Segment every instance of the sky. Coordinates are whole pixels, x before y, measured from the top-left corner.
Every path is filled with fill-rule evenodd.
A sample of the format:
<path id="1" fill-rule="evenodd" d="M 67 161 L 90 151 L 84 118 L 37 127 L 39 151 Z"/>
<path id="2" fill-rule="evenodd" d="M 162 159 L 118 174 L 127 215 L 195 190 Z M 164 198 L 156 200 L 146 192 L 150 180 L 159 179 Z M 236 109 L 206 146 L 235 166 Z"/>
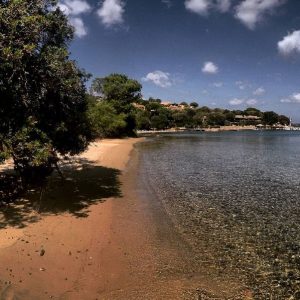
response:
<path id="1" fill-rule="evenodd" d="M 232 109 L 244 109 L 248 107 L 256 107 L 264 111 L 272 110 L 291 117 L 296 123 L 300 121 L 300 0 L 101 0 L 59 0 L 59 7 L 68 17 L 75 30 L 75 38 L 70 47 L 71 57 L 77 60 L 79 65 L 95 77 L 103 77 L 113 73 L 123 73 L 141 82 L 143 86 L 142 94 L 145 99 L 152 97 L 173 102 L 197 102 L 201 106 L 218 107 Z"/>

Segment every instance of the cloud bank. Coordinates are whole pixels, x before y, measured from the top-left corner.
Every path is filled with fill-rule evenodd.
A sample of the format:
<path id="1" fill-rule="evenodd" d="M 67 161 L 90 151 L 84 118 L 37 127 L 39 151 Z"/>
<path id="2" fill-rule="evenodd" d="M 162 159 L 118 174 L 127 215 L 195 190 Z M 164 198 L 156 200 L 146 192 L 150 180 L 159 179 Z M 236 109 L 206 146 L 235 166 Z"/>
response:
<path id="1" fill-rule="evenodd" d="M 243 99 L 235 98 L 229 101 L 229 103 L 230 105 L 235 106 L 240 105 L 246 103 L 248 105 L 253 106 L 251 105 L 255 105 L 259 102 L 255 99 L 249 99 L 247 100 Z"/>
<path id="2" fill-rule="evenodd" d="M 279 100 L 283 103 L 295 103 L 300 104 L 300 91 L 299 93 L 295 93 L 287 98 Z"/>

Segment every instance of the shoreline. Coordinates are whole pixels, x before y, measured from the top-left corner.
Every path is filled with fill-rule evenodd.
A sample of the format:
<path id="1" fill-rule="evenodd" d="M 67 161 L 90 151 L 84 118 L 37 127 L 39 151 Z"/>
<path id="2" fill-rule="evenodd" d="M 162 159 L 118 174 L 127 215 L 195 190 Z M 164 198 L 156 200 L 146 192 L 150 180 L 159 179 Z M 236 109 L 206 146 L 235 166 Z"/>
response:
<path id="1" fill-rule="evenodd" d="M 116 247 L 111 246 L 114 233 L 111 229 L 114 218 L 114 201 L 118 202 L 123 199 L 121 186 L 125 170 L 135 143 L 142 139 L 122 139 L 118 140 L 105 140 L 91 144 L 88 150 L 81 155 L 73 158 L 61 168 L 67 177 L 63 187 L 56 173 L 51 177 L 45 193 L 39 214 L 34 206 L 27 206 L 27 201 L 20 201 L 7 210 L 1 212 L 0 219 L 0 290 L 0 299 L 43 299 L 47 298 L 60 299 L 96 299 L 110 285 L 110 281 L 119 271 L 119 267 L 115 265 L 119 254 L 112 254 Z M 89 181 L 96 181 L 90 186 L 80 185 L 85 179 L 85 185 Z M 61 203 L 62 199 L 69 203 Z M 72 172 L 76 175 L 72 179 Z M 73 191 L 78 187 L 79 191 Z"/>
<path id="2" fill-rule="evenodd" d="M 167 134 L 171 133 L 175 134 L 182 133 L 189 133 L 210 132 L 214 132 L 241 131 L 254 131 L 258 129 L 254 126 L 250 125 L 248 126 L 221 126 L 217 128 L 209 128 L 189 129 L 186 128 L 182 129 L 175 129 L 155 130 L 140 130 L 137 132 L 138 136 L 147 136 L 155 134 L 161 134 L 165 133 Z"/>
<path id="3" fill-rule="evenodd" d="M 139 154 L 136 145 L 145 139 L 105 140 L 92 144 L 86 152 L 65 164 L 63 170 L 67 177 L 63 187 L 56 175 L 50 179 L 39 214 L 32 208 L 28 208 L 23 202 L 15 205 L 20 208 L 11 211 L 20 215 L 11 223 L 6 215 L 7 229 L 0 229 L 0 299 L 72 299 L 194 299 L 203 295 L 213 296 L 223 299 L 237 293 L 238 288 L 235 283 L 222 282 L 204 275 L 193 269 L 193 255 L 176 231 L 161 204 L 151 196 L 151 190 L 145 190 L 145 185 L 137 183 L 140 177 L 139 171 Z M 60 202 L 67 199 L 73 201 L 64 205 Z M 79 194 L 73 191 L 74 187 L 78 188 Z M 17 228 L 17 224 L 22 224 L 23 228 Z M 0 219 L 3 226 L 3 213 Z M 91 182 L 97 182 L 90 185 L 85 185 Z M 33 199 L 39 198 L 34 194 Z"/>

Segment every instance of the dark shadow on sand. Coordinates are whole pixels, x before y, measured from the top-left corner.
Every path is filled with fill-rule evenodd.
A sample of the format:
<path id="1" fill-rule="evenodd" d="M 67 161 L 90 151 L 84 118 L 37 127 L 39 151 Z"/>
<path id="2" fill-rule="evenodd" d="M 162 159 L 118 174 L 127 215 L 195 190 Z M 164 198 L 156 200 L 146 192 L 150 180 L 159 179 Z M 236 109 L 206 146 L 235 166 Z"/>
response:
<path id="1" fill-rule="evenodd" d="M 122 197 L 121 190 L 121 184 L 119 180 L 120 170 L 93 165 L 90 161 L 82 160 L 77 161 L 77 165 L 64 166 L 62 169 L 65 179 L 63 179 L 55 172 L 48 180 L 44 187 L 29 187 L 27 192 L 21 197 L 15 199 L 12 203 L 0 206 L 0 229 L 8 226 L 12 226 L 20 228 L 26 227 L 30 223 L 38 222 L 43 216 L 50 215 L 56 215 L 65 213 L 69 213 L 78 218 L 87 217 L 89 213 L 89 208 L 91 205 L 103 202 L 109 198 L 118 198 Z"/>

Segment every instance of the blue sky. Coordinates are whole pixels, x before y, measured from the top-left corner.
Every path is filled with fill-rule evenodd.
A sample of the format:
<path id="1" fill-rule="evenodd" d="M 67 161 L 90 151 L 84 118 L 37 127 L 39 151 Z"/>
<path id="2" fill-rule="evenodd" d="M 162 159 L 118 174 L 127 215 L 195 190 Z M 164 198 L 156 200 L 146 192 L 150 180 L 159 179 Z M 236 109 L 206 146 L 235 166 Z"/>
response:
<path id="1" fill-rule="evenodd" d="M 59 6 L 69 17 L 70 22 L 76 28 L 76 36 L 71 45 L 72 57 L 78 61 L 79 65 L 96 77 L 102 77 L 112 73 L 123 73 L 140 81 L 143 85 L 143 98 L 155 97 L 171 101 L 195 101 L 202 105 L 235 109 L 242 109 L 252 106 L 265 110 L 273 110 L 290 116 L 296 121 L 300 123 L 300 0 L 294 0 L 106 0 L 102 1 L 88 0 L 60 0 Z"/>

